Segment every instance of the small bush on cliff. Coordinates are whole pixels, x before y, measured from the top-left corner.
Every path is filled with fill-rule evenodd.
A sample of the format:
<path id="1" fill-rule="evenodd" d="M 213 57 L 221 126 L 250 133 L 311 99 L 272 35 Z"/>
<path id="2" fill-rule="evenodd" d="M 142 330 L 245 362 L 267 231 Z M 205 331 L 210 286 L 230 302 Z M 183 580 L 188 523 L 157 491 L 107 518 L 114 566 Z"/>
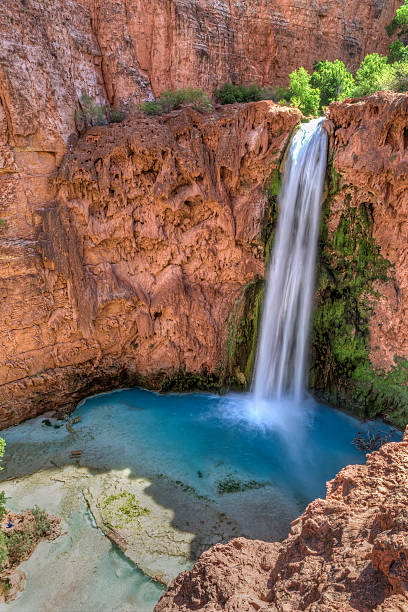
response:
<path id="1" fill-rule="evenodd" d="M 202 111 L 206 111 L 211 109 L 211 104 L 210 100 L 204 91 L 200 89 L 188 88 L 173 91 L 169 90 L 164 91 L 156 101 L 148 101 L 140 104 L 139 109 L 145 113 L 151 115 L 156 115 L 169 112 L 184 105 L 191 105 L 196 109 Z"/>
<path id="2" fill-rule="evenodd" d="M 313 87 L 311 81 L 311 76 L 303 66 L 290 74 L 290 101 L 293 106 L 297 106 L 305 115 L 317 115 L 320 107 L 320 93 L 319 89 Z"/>
<path id="3" fill-rule="evenodd" d="M 215 99 L 221 104 L 245 103 L 269 99 L 276 99 L 276 96 L 270 88 L 263 88 L 255 84 L 247 85 L 240 85 L 238 86 L 231 83 L 226 83 L 214 92 Z"/>
<path id="4" fill-rule="evenodd" d="M 314 71 L 311 78 L 311 85 L 320 90 L 320 106 L 326 106 L 334 101 L 343 100 L 350 96 L 353 91 L 355 83 L 353 75 L 347 70 L 343 62 L 338 59 L 333 62 L 327 61 L 322 61 L 315 64 Z"/>
<path id="5" fill-rule="evenodd" d="M 105 106 L 97 103 L 92 97 L 86 94 L 82 94 L 80 98 L 80 104 L 81 108 L 77 111 L 76 116 L 77 120 L 82 123 L 87 127 L 102 125 L 107 125 L 108 123 L 107 115 Z"/>
<path id="6" fill-rule="evenodd" d="M 114 107 L 110 108 L 97 102 L 90 96 L 84 93 L 80 96 L 80 108 L 76 113 L 76 119 L 79 124 L 85 128 L 96 126 L 106 125 L 110 123 L 117 123 L 123 121 L 124 115 L 120 110 Z"/>

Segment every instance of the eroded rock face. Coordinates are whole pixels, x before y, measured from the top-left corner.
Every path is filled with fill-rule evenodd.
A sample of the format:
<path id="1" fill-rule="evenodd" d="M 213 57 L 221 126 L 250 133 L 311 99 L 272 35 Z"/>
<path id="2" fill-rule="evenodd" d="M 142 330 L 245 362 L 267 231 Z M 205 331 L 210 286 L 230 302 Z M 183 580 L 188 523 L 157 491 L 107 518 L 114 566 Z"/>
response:
<path id="1" fill-rule="evenodd" d="M 264 257 L 261 233 L 267 202 L 262 185 L 279 163 L 292 131 L 300 120 L 300 111 L 262 102 L 201 114 L 188 108 L 157 119 L 140 114 L 121 124 L 91 129 L 78 143 L 74 151 L 66 156 L 52 187 L 57 198 L 42 202 L 39 191 L 29 205 L 25 196 L 15 202 L 13 210 L 7 209 L 6 225 L 2 229 L 2 307 L 0 353 L 1 408 L 0 425 L 9 425 L 51 408 L 72 408 L 82 396 L 123 384 L 148 383 L 177 371 L 219 373 L 225 363 L 229 315 L 246 284 L 264 275 Z M 11 169 L 5 180 L 21 188 L 17 170 Z"/>
<path id="2" fill-rule="evenodd" d="M 288 538 L 281 544 L 271 544 L 241 539 L 234 540 L 226 545 L 218 545 L 203 554 L 193 569 L 180 575 L 173 583 L 155 608 L 157 612 L 204 610 L 208 612 L 231 611 L 290 612 L 294 611 L 321 612 L 350 611 L 369 612 L 404 611 L 408 609 L 408 557 L 407 553 L 408 525 L 406 502 L 408 479 L 408 428 L 403 442 L 386 444 L 380 451 L 369 455 L 365 466 L 347 466 L 327 486 L 326 500 L 315 500 L 293 524 Z"/>
<path id="3" fill-rule="evenodd" d="M 36 133 L 43 147 L 46 134 L 51 140 L 56 133 L 66 136 L 73 132 L 75 106 L 81 91 L 126 108 L 140 100 L 169 88 L 200 86 L 212 93 L 215 87 L 227 81 L 256 82 L 267 84 L 287 83 L 288 73 L 302 65 L 310 70 L 317 60 L 342 58 L 351 69 L 356 69 L 366 53 L 386 50 L 389 41 L 385 28 L 401 4 L 399 0 L 327 1 L 263 0 L 44 0 L 8 0 L 4 5 L 0 19 L 0 96 L 11 134 L 25 138 Z"/>
<path id="4" fill-rule="evenodd" d="M 347 200 L 352 207 L 363 205 L 372 219 L 372 235 L 379 247 L 382 256 L 393 265 L 390 271 L 391 281 L 377 286 L 380 293 L 370 325 L 371 361 L 376 368 L 387 368 L 393 365 L 395 356 L 408 358 L 408 252 L 406 248 L 408 241 L 408 95 L 382 92 L 365 99 L 332 104 L 327 115 L 334 125 L 334 167 L 340 173 L 341 189 L 333 202 L 329 230 L 335 228 Z"/>

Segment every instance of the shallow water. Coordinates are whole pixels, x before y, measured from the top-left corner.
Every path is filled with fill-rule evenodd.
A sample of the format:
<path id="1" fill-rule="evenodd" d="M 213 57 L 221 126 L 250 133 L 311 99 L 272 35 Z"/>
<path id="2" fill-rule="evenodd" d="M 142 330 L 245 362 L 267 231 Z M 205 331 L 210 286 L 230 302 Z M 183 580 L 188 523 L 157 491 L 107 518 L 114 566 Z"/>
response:
<path id="1" fill-rule="evenodd" d="M 152 610 L 163 588 L 149 579 L 126 559 L 93 524 L 81 492 L 81 471 L 66 484 L 64 472 L 76 465 L 91 480 L 98 474 L 122 471 L 130 481 L 149 478 L 150 486 L 145 490 L 155 503 L 172 511 L 172 523 L 180 530 L 184 530 L 183 504 L 175 503 L 180 485 L 198 499 L 204 499 L 236 525 L 232 534 L 269 540 L 286 537 L 290 521 L 297 517 L 311 500 L 325 495 L 325 483 L 348 463 L 363 463 L 366 457 L 351 444 L 359 431 L 375 430 L 390 431 L 389 427 L 381 423 L 362 423 L 343 413 L 308 400 L 297 406 L 290 402 L 254 407 L 250 396 L 219 396 L 199 394 L 161 395 L 137 389 L 95 396 L 82 403 L 72 416 L 82 418 L 71 434 L 63 425 L 57 429 L 47 426 L 38 418 L 2 432 L 7 444 L 3 479 L 13 478 L 3 485 L 16 510 L 37 505 L 64 517 L 67 534 L 52 543 L 42 543 L 30 560 L 22 565 L 28 576 L 26 591 L 5 610 L 51 610 L 55 612 L 109 610 L 148 612 Z M 200 530 L 208 518 L 203 513 L 188 527 L 199 543 L 191 546 L 191 563 L 200 552 Z M 84 451 L 79 461 L 70 459 L 71 449 Z M 394 431 L 394 440 L 401 439 L 401 432 Z M 173 484 L 173 497 L 167 494 Z"/>

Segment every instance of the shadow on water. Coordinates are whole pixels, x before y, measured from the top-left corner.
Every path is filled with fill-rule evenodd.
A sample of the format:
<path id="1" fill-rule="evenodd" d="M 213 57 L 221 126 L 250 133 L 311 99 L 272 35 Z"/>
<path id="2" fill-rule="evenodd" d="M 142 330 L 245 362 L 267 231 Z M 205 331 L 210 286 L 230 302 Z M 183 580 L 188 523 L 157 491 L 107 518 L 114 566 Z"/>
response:
<path id="1" fill-rule="evenodd" d="M 348 463 L 363 463 L 366 457 L 351 444 L 359 431 L 367 431 L 370 427 L 390 431 L 387 425 L 362 423 L 345 414 L 308 400 L 295 407 L 289 402 L 254 408 L 249 396 L 217 396 L 200 394 L 160 395 L 139 389 L 118 391 L 89 398 L 80 405 L 72 416 L 81 418 L 81 422 L 74 426 L 74 433 L 69 433 L 63 423 L 58 429 L 44 425 L 41 417 L 4 431 L 7 447 L 5 470 L 1 473 L 2 480 L 23 477 L 36 472 L 72 465 L 84 467 L 93 475 L 107 473 L 113 470 L 126 470 L 129 480 L 148 479 L 152 483 L 144 490 L 157 504 L 172 511 L 172 525 L 178 530 L 194 534 L 190 550 L 191 560 L 195 560 L 208 545 L 208 538 L 204 537 L 206 518 L 205 509 L 209 504 L 236 526 L 230 535 L 273 541 L 287 536 L 291 521 L 299 515 L 310 501 L 325 494 L 325 483 Z M 198 511 L 186 513 L 186 497 L 182 492 L 191 494 L 192 500 L 196 500 Z M 80 460 L 71 460 L 71 450 L 83 450 Z M 394 439 L 401 439 L 400 432 L 394 431 Z"/>

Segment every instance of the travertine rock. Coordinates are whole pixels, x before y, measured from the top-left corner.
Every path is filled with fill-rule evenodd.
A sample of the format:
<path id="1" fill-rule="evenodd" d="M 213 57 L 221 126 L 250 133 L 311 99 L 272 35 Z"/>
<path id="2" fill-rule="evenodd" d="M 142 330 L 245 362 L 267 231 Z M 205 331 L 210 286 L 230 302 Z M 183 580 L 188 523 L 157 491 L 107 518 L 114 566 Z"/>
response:
<path id="1" fill-rule="evenodd" d="M 303 515 L 293 523 L 289 537 L 281 544 L 271 544 L 241 539 L 234 540 L 226 545 L 218 545 L 203 554 L 193 569 L 180 575 L 173 583 L 157 605 L 156 612 L 185 612 L 193 610 L 240 612 L 292 612 L 296 611 L 319 612 L 405 612 L 408 608 L 408 557 L 407 553 L 408 531 L 408 516 L 406 506 L 408 479 L 408 428 L 403 442 L 386 444 L 380 451 L 368 456 L 366 465 L 345 467 L 327 486 L 326 500 L 319 499 L 310 504 Z"/>
<path id="2" fill-rule="evenodd" d="M 5 210 L 6 226 L 2 228 L 1 289 L 3 316 L 0 320 L 0 426 L 8 425 L 52 408 L 73 408 L 79 399 L 96 391 L 141 382 L 186 368 L 187 372 L 213 372 L 225 362 L 229 314 L 246 284 L 264 275 L 263 246 L 259 240 L 267 202 L 263 189 L 265 180 L 278 165 L 292 130 L 300 120 L 300 111 L 262 102 L 201 114 L 189 108 L 155 119 L 139 113 L 124 123 L 90 129 L 66 158 L 51 187 L 57 198 L 47 200 L 38 189 L 29 204 L 24 197 Z M 14 170 L 9 181 L 23 190 Z"/>
<path id="3" fill-rule="evenodd" d="M 332 205 L 332 216 L 329 229 L 334 229 L 348 197 L 352 206 L 363 204 L 373 220 L 373 236 L 383 255 L 392 265 L 393 280 L 377 288 L 382 297 L 378 300 L 370 326 L 371 360 L 375 368 L 387 368 L 394 364 L 394 356 L 408 357 L 408 252 L 407 247 L 408 237 L 408 95 L 383 92 L 364 99 L 332 104 L 327 113 L 334 127 L 334 167 L 340 174 L 343 188 Z"/>

